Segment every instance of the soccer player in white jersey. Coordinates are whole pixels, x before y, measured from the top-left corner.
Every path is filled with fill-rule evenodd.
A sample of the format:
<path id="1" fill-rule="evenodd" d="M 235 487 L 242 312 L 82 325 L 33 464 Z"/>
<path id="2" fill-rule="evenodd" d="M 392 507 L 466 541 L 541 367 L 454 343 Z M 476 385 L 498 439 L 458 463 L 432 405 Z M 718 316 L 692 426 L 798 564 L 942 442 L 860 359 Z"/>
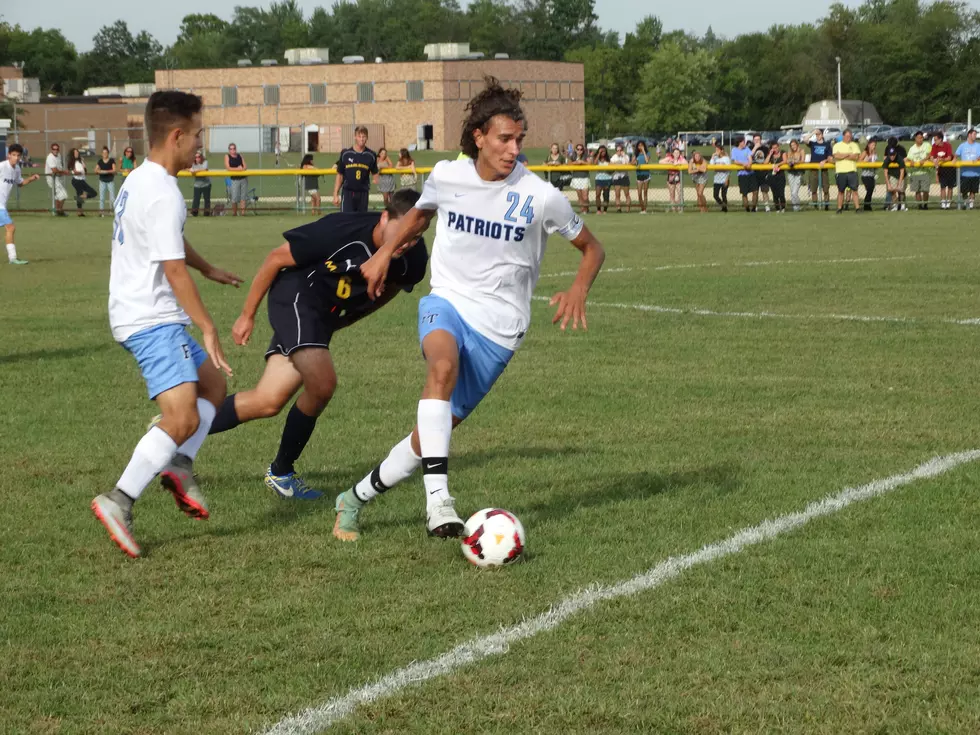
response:
<path id="1" fill-rule="evenodd" d="M 210 265 L 182 236 L 187 209 L 175 177 L 180 170 L 189 168 L 202 142 L 202 100 L 193 94 L 160 90 L 149 97 L 144 116 L 151 151 L 146 160 L 125 179 L 115 203 L 109 295 L 109 320 L 113 336 L 136 360 L 146 381 L 149 397 L 157 402 L 163 416 L 142 438 L 114 489 L 93 499 L 91 508 L 123 551 L 134 558 L 142 553 L 132 530 L 132 506 L 146 487 L 159 473 L 163 484 L 173 494 L 179 508 L 191 518 L 207 519 L 208 506 L 195 480 L 192 465 L 227 390 L 222 371 L 231 375 L 220 345 L 218 334 L 187 267 L 198 269 L 208 280 L 239 286 L 241 278 Z M 191 321 L 202 331 L 204 350 L 186 330 Z"/>
<path id="2" fill-rule="evenodd" d="M 448 482 L 448 460 L 451 431 L 473 411 L 499 377 L 521 343 L 530 323 L 530 305 L 548 235 L 558 232 L 583 253 L 573 286 L 550 299 L 557 310 L 552 321 L 586 329 L 586 296 L 604 261 L 604 249 L 579 218 L 564 195 L 518 162 L 527 128 L 518 90 L 503 89 L 495 78 L 486 78 L 487 88 L 468 103 L 460 147 L 469 158 L 436 164 L 414 209 L 404 215 L 376 254 L 361 267 L 371 298 L 379 298 L 390 261 L 423 232 L 438 211 L 438 222 L 431 258 L 431 293 L 419 302 L 419 334 L 427 366 L 427 375 L 417 413 L 417 425 L 370 474 L 336 498 L 334 536 L 343 541 L 355 541 L 359 535 L 358 513 L 364 504 L 406 478 L 422 464 L 427 506 L 427 530 L 432 536 L 457 537 L 465 525 L 456 513 Z"/>
<path id="3" fill-rule="evenodd" d="M 39 174 L 35 174 L 23 180 L 20 164 L 23 148 L 17 143 L 8 146 L 6 160 L 0 163 L 0 223 L 5 230 L 6 249 L 9 263 L 13 265 L 25 265 L 29 262 L 18 258 L 14 240 L 16 227 L 7 210 L 7 201 L 14 186 L 22 187 L 34 182 L 40 178 Z"/>

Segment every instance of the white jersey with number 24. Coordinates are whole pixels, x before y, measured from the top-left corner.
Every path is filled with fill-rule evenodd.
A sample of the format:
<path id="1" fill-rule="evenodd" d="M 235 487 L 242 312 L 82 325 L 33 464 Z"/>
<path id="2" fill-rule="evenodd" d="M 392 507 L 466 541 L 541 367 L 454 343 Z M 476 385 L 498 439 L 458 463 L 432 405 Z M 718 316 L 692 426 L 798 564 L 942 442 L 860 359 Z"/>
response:
<path id="1" fill-rule="evenodd" d="M 430 260 L 432 293 L 449 301 L 465 321 L 479 333 L 507 349 L 516 350 L 530 325 L 530 306 L 548 236 L 556 232 L 569 240 L 576 239 L 583 227 L 583 222 L 573 211 L 570 203 L 563 193 L 518 163 L 510 176 L 500 181 L 486 181 L 477 175 L 474 160 L 439 161 L 426 181 L 422 195 L 415 207 L 421 210 L 438 210 L 437 227 Z"/>

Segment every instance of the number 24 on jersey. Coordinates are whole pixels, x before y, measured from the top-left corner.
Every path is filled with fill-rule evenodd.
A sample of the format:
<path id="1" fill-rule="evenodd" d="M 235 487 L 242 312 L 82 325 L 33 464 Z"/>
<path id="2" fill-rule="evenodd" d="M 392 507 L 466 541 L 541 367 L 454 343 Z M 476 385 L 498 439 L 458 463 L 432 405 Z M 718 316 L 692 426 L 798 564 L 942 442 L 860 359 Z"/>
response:
<path id="1" fill-rule="evenodd" d="M 507 193 L 507 200 L 510 205 L 504 217 L 505 221 L 514 223 L 518 222 L 518 218 L 514 214 L 520 205 L 520 193 L 512 191 Z M 524 218 L 527 224 L 531 224 L 534 216 L 534 211 L 532 206 L 533 196 L 529 195 L 520 208 L 519 216 Z"/>

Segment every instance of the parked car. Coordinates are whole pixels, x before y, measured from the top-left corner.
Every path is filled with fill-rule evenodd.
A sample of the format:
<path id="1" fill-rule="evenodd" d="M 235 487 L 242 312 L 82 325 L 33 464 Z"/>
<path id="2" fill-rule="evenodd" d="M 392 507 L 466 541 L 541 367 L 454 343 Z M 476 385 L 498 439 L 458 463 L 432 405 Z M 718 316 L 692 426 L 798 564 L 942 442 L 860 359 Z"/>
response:
<path id="1" fill-rule="evenodd" d="M 775 139 L 782 145 L 788 145 L 793 140 L 800 142 L 802 141 L 802 129 L 793 129 L 785 132 Z"/>
<path id="2" fill-rule="evenodd" d="M 952 142 L 961 139 L 965 139 L 968 129 L 966 124 L 960 123 L 950 123 L 945 126 L 944 131 L 947 140 Z"/>
<path id="3" fill-rule="evenodd" d="M 890 136 L 894 136 L 900 141 L 909 141 L 918 129 L 913 126 L 895 126 L 890 133 Z"/>
<path id="4" fill-rule="evenodd" d="M 892 126 L 884 124 L 879 124 L 867 126 L 863 132 L 863 137 L 868 141 L 885 141 L 891 134 Z"/>

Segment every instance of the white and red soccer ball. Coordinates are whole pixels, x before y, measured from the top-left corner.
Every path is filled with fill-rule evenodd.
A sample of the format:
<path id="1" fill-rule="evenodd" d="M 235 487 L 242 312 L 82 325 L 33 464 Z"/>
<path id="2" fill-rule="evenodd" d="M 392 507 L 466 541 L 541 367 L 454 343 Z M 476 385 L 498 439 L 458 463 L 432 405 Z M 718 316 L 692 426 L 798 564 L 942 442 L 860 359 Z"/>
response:
<path id="1" fill-rule="evenodd" d="M 470 562 L 479 567 L 490 567 L 508 565 L 520 559 L 526 547 L 526 538 L 524 529 L 521 523 L 513 513 L 499 508 L 487 508 L 474 513 L 465 524 L 461 544 L 463 554 Z"/>

